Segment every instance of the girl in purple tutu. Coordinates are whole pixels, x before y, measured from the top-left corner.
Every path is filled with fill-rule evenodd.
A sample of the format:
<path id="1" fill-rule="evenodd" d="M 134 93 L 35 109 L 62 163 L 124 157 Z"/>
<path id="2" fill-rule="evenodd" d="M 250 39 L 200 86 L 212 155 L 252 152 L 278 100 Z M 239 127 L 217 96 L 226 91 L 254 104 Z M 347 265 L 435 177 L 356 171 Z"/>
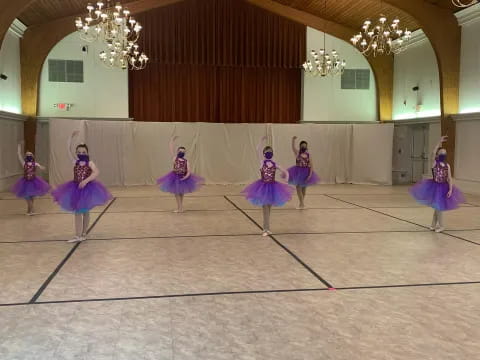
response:
<path id="1" fill-rule="evenodd" d="M 183 205 L 184 194 L 196 191 L 204 181 L 202 178 L 191 173 L 189 162 L 185 158 L 186 149 L 182 146 L 178 147 L 175 152 L 175 140 L 179 138 L 176 136 L 170 140 L 169 146 L 170 152 L 173 158 L 173 170 L 166 175 L 157 179 L 157 183 L 162 191 L 174 194 L 177 204 L 177 210 L 173 211 L 176 213 L 180 213 L 184 212 Z"/>
<path id="2" fill-rule="evenodd" d="M 293 190 L 287 185 L 276 181 L 275 177 L 277 169 L 282 172 L 282 175 L 288 183 L 288 172 L 286 171 L 272 160 L 273 156 L 273 150 L 271 146 L 265 146 L 262 152 L 262 147 L 267 138 L 263 137 L 257 148 L 261 167 L 260 170 L 261 179 L 260 179 L 249 185 L 241 192 L 245 194 L 246 199 L 250 201 L 254 205 L 263 207 L 263 231 L 262 236 L 267 236 L 273 234 L 270 230 L 270 218 L 272 206 L 282 206 L 291 199 Z"/>
<path id="3" fill-rule="evenodd" d="M 292 139 L 292 150 L 296 158 L 296 165 L 288 169 L 289 177 L 289 184 L 296 186 L 297 193 L 299 200 L 299 205 L 296 209 L 304 209 L 305 205 L 304 203 L 306 194 L 306 187 L 317 184 L 320 180 L 317 174 L 313 170 L 313 163 L 310 155 L 308 151 L 308 144 L 305 140 L 300 142 L 300 148 L 295 147 L 297 138 L 295 135 Z"/>
<path id="4" fill-rule="evenodd" d="M 90 210 L 95 207 L 106 203 L 113 197 L 110 193 L 101 183 L 96 180 L 100 172 L 94 163 L 89 158 L 87 145 L 83 144 L 77 145 L 75 153 L 72 152 L 72 139 L 80 133 L 76 130 L 68 140 L 68 153 L 74 165 L 73 171 L 74 179 L 57 187 L 52 193 L 54 199 L 60 206 L 64 210 L 74 213 L 75 217 L 75 229 L 76 233 L 75 237 L 67 242 L 80 242 L 86 240 L 90 219 Z"/>
<path id="5" fill-rule="evenodd" d="M 416 184 L 410 189 L 410 193 L 418 202 L 431 207 L 434 209 L 432 224 L 430 228 L 433 231 L 440 232 L 444 231 L 443 218 L 443 211 L 452 210 L 458 208 L 459 204 L 465 202 L 463 194 L 457 187 L 453 185 L 452 181 L 450 165 L 446 161 L 447 153 L 445 149 L 441 147 L 442 143 L 446 141 L 447 137 L 443 136 L 433 151 L 434 161 L 432 168 L 433 179 L 422 180 Z"/>
<path id="6" fill-rule="evenodd" d="M 50 189 L 50 185 L 40 177 L 36 175 L 36 168 L 43 170 L 46 168 L 36 162 L 33 153 L 28 151 L 22 157 L 22 144 L 18 144 L 17 154 L 24 171 L 24 175 L 14 184 L 11 190 L 17 197 L 25 199 L 27 203 L 27 215 L 30 216 L 34 215 L 34 197 L 42 196 L 48 193 Z"/>

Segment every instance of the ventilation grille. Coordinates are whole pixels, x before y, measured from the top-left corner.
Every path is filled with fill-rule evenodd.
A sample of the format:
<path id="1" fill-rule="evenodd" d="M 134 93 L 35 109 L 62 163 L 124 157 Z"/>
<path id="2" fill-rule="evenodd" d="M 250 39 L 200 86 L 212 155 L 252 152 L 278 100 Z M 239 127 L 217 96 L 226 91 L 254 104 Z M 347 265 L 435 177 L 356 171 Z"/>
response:
<path id="1" fill-rule="evenodd" d="M 83 73 L 83 61 L 79 60 L 57 60 L 49 59 L 48 63 L 49 77 L 49 82 L 66 82 L 83 83 L 84 78 Z"/>
<path id="2" fill-rule="evenodd" d="M 342 75 L 341 80 L 341 89 L 351 89 L 368 90 L 370 87 L 370 69 L 346 69 Z"/>

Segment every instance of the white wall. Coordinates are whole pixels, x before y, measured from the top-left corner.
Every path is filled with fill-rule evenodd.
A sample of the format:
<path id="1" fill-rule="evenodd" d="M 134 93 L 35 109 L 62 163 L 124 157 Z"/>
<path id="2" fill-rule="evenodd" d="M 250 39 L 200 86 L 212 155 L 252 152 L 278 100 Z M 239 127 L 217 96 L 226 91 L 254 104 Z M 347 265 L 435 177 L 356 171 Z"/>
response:
<path id="1" fill-rule="evenodd" d="M 480 29 L 480 3 L 462 12 L 463 15 L 459 16 L 459 22 L 462 26 L 461 64 L 460 77 L 460 101 L 459 106 L 460 113 L 465 113 L 480 112 L 480 43 L 479 39 Z"/>
<path id="2" fill-rule="evenodd" d="M 13 32 L 13 24 L 12 27 L 6 34 L 0 50 L 0 74 L 4 74 L 8 76 L 7 80 L 0 79 L 0 111 L 3 111 L 17 114 L 21 113 L 21 82 L 20 59 L 20 34 Z"/>
<path id="3" fill-rule="evenodd" d="M 302 121 L 377 121 L 376 95 L 375 82 L 373 73 L 371 70 L 370 85 L 370 90 L 341 90 L 341 76 L 323 78 L 319 77 L 313 77 L 305 74 L 303 81 L 303 98 Z M 351 45 L 343 40 L 326 35 L 326 47 L 329 52 L 333 49 L 337 50 L 341 58 L 347 60 L 347 68 L 356 69 L 371 69 L 369 64 L 362 54 Z M 323 47 L 323 33 L 307 26 L 307 56 L 312 49 L 318 50 Z"/>
<path id="4" fill-rule="evenodd" d="M 394 120 L 435 116 L 440 115 L 440 97 L 439 78 L 437 62 L 432 46 L 421 30 L 414 33 L 413 43 L 405 52 L 395 55 L 393 113 Z M 459 98 L 459 113 L 471 113 L 480 112 L 480 43 L 479 39 L 480 27 L 480 3 L 471 7 L 456 13 L 459 24 L 462 28 L 461 59 Z M 416 93 L 411 89 L 415 86 L 420 86 L 419 97 L 422 108 L 417 112 L 415 108 L 417 99 Z"/>
<path id="5" fill-rule="evenodd" d="M 39 116 L 46 117 L 117 117 L 124 118 L 128 117 L 128 74 L 126 70 L 106 68 L 98 59 L 98 54 L 101 50 L 96 43 L 88 43 L 81 41 L 76 33 L 72 33 L 59 42 L 50 52 L 43 66 L 41 76 L 39 98 Z M 48 82 L 48 59 L 79 60 L 84 60 L 84 83 L 78 83 Z M 55 103 L 69 103 L 74 105 L 69 112 L 53 108 Z M 83 45 L 88 45 L 88 52 L 84 53 L 81 49 Z"/>
<path id="6" fill-rule="evenodd" d="M 396 120 L 428 117 L 440 115 L 440 98 L 439 75 L 437 63 L 435 54 L 430 42 L 424 36 L 422 32 L 416 32 L 416 38 L 412 39 L 412 44 L 404 51 L 394 56 L 394 82 L 393 105 L 393 119 Z M 418 91 L 411 90 L 416 86 L 420 87 Z"/>

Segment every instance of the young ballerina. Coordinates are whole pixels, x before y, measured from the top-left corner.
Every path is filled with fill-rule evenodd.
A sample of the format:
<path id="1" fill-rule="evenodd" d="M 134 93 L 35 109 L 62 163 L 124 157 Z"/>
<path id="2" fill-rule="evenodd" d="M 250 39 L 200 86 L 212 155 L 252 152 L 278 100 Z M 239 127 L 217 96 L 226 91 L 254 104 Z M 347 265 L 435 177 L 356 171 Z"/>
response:
<path id="1" fill-rule="evenodd" d="M 33 153 L 29 151 L 25 152 L 25 156 L 22 156 L 22 144 L 18 144 L 17 153 L 18 158 L 24 170 L 24 175 L 13 186 L 11 190 L 17 197 L 25 199 L 27 203 L 27 211 L 26 215 L 30 216 L 34 215 L 34 197 L 42 196 L 48 193 L 50 189 L 50 185 L 40 177 L 36 175 L 36 168 L 43 170 L 46 168 L 36 162 Z"/>
<path id="2" fill-rule="evenodd" d="M 410 190 L 410 194 L 420 203 L 432 207 L 434 211 L 432 223 L 430 229 L 439 233 L 445 230 L 443 222 L 443 211 L 456 209 L 461 203 L 465 202 L 463 194 L 457 187 L 453 185 L 450 166 L 446 161 L 447 153 L 445 149 L 441 147 L 443 142 L 447 142 L 447 137 L 443 135 L 439 142 L 434 149 L 433 153 L 434 159 L 432 166 L 433 179 L 429 179 L 423 180 L 414 185 Z"/>
<path id="3" fill-rule="evenodd" d="M 270 230 L 270 216 L 272 206 L 282 206 L 291 199 L 293 190 L 287 185 L 276 181 L 275 177 L 277 169 L 281 171 L 283 176 L 288 183 L 288 172 L 286 171 L 272 160 L 273 156 L 273 150 L 271 146 L 265 146 L 262 152 L 262 147 L 267 138 L 263 137 L 257 147 L 257 151 L 261 165 L 260 172 L 261 178 L 248 186 L 241 192 L 245 194 L 246 199 L 250 201 L 253 205 L 262 206 L 263 212 L 263 231 L 262 236 L 267 236 L 273 234 Z"/>
<path id="4" fill-rule="evenodd" d="M 99 182 L 95 180 L 99 176 L 99 171 L 95 164 L 89 158 L 87 145 L 83 144 L 77 145 L 75 153 L 72 152 L 72 139 L 80 133 L 76 131 L 74 131 L 68 141 L 68 153 L 74 166 L 73 171 L 74 179 L 57 187 L 52 193 L 54 199 L 60 206 L 64 210 L 74 213 L 75 217 L 75 237 L 67 242 L 80 242 L 86 240 L 89 226 L 90 216 L 89 211 L 93 208 L 107 203 L 112 197 L 109 191 Z"/>
<path id="5" fill-rule="evenodd" d="M 296 165 L 288 169 L 289 177 L 289 184 L 295 185 L 299 201 L 299 205 L 296 209 L 304 209 L 305 207 L 306 187 L 317 184 L 320 180 L 320 179 L 313 169 L 313 163 L 310 155 L 308 151 L 308 143 L 305 141 L 301 141 L 299 150 L 296 146 L 297 137 L 295 135 L 292 139 L 292 150 L 296 158 Z"/>
<path id="6" fill-rule="evenodd" d="M 173 212 L 180 213 L 184 212 L 183 204 L 184 194 L 193 192 L 197 190 L 203 182 L 203 178 L 200 177 L 191 173 L 191 169 L 189 163 L 185 158 L 186 149 L 182 146 L 178 147 L 175 152 L 175 142 L 178 137 L 177 135 L 170 140 L 169 145 L 170 152 L 173 158 L 173 170 L 166 175 L 157 179 L 157 183 L 162 191 L 174 194 L 177 204 L 177 209 Z"/>

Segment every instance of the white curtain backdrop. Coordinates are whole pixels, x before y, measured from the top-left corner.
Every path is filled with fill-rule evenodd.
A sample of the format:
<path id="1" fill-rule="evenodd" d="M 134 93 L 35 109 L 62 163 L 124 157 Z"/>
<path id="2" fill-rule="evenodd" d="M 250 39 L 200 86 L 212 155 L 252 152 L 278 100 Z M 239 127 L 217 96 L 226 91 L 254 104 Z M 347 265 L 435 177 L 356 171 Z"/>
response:
<path id="1" fill-rule="evenodd" d="M 393 135 L 394 133 L 394 125 L 380 126 L 376 124 L 355 124 L 353 127 L 353 132 L 352 136 L 353 142 L 352 148 L 353 152 L 351 169 L 353 182 L 359 184 L 370 184 L 374 183 L 387 184 L 391 184 L 392 178 Z M 388 168 L 388 173 L 384 170 Z"/>
<path id="2" fill-rule="evenodd" d="M 50 151 L 49 146 L 49 121 L 37 121 L 36 138 L 36 160 L 42 165 L 49 168 L 49 156 Z M 48 171 L 45 173 L 42 172 L 42 176 L 44 179 L 48 179 Z"/>
<path id="3" fill-rule="evenodd" d="M 17 149 L 18 143 L 22 141 L 24 136 L 24 120 L 18 116 L 13 114 L 1 113 L 0 116 L 0 191 L 8 190 L 13 183 L 22 173 L 22 169 L 17 156 Z"/>
<path id="4" fill-rule="evenodd" d="M 480 144 L 478 140 L 480 132 L 480 114 L 471 114 L 467 115 L 459 116 L 455 123 L 456 127 L 455 163 L 455 176 L 457 179 L 475 182 L 480 182 L 480 168 L 479 164 Z M 438 141 L 438 137 L 434 141 Z"/>
<path id="5" fill-rule="evenodd" d="M 49 151 L 49 166 L 50 182 L 54 185 L 64 182 L 72 178 L 72 167 L 67 154 L 67 140 L 74 130 L 80 130 L 80 137 L 77 142 L 85 142 L 89 146 L 91 158 L 101 170 L 100 180 L 107 185 L 142 185 L 155 184 L 155 179 L 171 170 L 172 161 L 168 148 L 169 139 L 174 135 L 180 136 L 176 144 L 187 147 L 187 157 L 195 173 L 205 178 L 207 184 L 244 184 L 258 178 L 259 164 L 256 153 L 256 146 L 261 136 L 267 136 L 274 149 L 276 162 L 286 168 L 294 165 L 295 161 L 290 145 L 292 136 L 297 135 L 299 140 L 308 140 L 315 168 L 324 183 L 391 184 L 392 166 L 393 124 L 224 124 L 202 123 L 150 123 L 127 121 L 114 121 L 49 119 L 49 136 L 39 140 L 37 151 Z"/>

